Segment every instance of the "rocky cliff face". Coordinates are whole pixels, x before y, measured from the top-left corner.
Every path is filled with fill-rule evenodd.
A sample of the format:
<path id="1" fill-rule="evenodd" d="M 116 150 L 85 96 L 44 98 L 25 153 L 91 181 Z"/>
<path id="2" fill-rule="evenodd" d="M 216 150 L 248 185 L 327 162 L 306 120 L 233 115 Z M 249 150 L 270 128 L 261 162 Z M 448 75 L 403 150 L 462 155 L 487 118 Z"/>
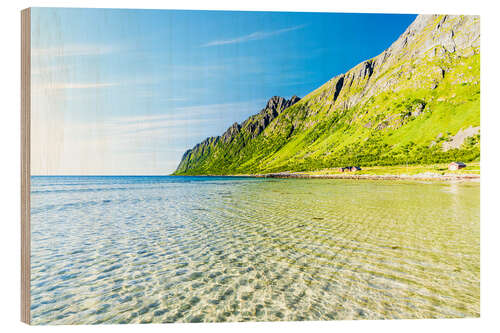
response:
<path id="1" fill-rule="evenodd" d="M 241 124 L 235 123 L 228 128 L 222 136 L 212 137 L 206 139 L 191 149 L 186 151 L 182 158 L 177 170 L 189 170 L 193 165 L 197 165 L 207 155 L 213 152 L 214 148 L 219 145 L 225 145 L 230 147 L 232 142 L 237 138 L 245 142 L 254 138 L 263 132 L 266 127 L 281 113 L 287 108 L 298 102 L 301 98 L 294 96 L 288 100 L 282 97 L 275 96 L 267 101 L 266 107 L 257 114 L 250 117 Z"/>
<path id="2" fill-rule="evenodd" d="M 273 96 L 261 112 L 251 117 L 241 124 L 234 124 L 220 137 L 210 138 L 186 152 L 175 174 L 218 174 L 317 169 L 346 163 L 371 164 L 429 163 L 456 159 L 469 160 L 479 158 L 479 136 L 476 130 L 474 139 L 455 149 L 443 149 L 443 143 L 453 140 L 453 135 L 465 128 L 479 126 L 479 106 L 480 86 L 479 65 L 480 43 L 479 16 L 420 15 L 388 49 L 379 55 L 360 64 L 343 74 L 338 75 L 300 100 L 295 97 L 289 100 Z"/>
<path id="3" fill-rule="evenodd" d="M 296 103 L 301 99 L 295 95 L 291 99 L 287 100 L 282 97 L 274 96 L 267 103 L 266 107 L 258 114 L 249 118 L 243 123 L 241 127 L 245 130 L 251 133 L 252 138 L 254 138 L 263 132 L 265 128 L 269 125 L 271 121 L 275 119 L 282 111 Z"/>
<path id="4" fill-rule="evenodd" d="M 374 95 L 384 91 L 399 90 L 406 88 L 420 88 L 429 83 L 435 89 L 449 68 L 440 59 L 444 60 L 448 57 L 469 57 L 479 52 L 480 33 L 478 16 L 420 15 L 394 43 L 383 53 L 358 65 L 344 74 L 339 75 L 333 78 L 316 91 L 321 91 L 321 95 L 313 102 L 321 102 L 325 100 L 334 106 L 346 109 L 351 108 Z M 418 65 L 431 62 L 437 60 L 438 61 L 425 69 L 424 74 L 417 70 Z M 405 82 L 410 78 L 412 82 Z"/>

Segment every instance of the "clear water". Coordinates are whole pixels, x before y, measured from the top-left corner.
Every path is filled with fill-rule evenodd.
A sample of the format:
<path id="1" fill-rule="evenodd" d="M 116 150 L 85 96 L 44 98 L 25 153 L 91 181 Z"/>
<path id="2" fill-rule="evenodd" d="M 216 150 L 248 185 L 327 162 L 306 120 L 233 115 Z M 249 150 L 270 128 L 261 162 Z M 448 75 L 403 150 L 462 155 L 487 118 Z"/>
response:
<path id="1" fill-rule="evenodd" d="M 179 177 L 32 177 L 32 283 L 32 323 L 37 324 L 65 324 L 224 321 L 250 321 L 472 317 L 479 316 L 480 281 L 479 252 L 479 183 L 328 180 Z"/>

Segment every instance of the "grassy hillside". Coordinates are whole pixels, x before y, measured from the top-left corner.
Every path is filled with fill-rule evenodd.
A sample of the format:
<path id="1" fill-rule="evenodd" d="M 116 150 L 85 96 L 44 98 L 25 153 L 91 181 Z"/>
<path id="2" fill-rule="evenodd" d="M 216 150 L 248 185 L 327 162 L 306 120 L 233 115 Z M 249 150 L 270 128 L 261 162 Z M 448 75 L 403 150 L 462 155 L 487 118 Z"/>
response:
<path id="1" fill-rule="evenodd" d="M 419 17 L 391 47 L 378 56 L 362 63 L 347 72 L 332 79 L 300 100 L 279 100 L 286 108 L 273 112 L 267 104 L 265 109 L 242 124 L 233 124 L 223 136 L 210 138 L 185 153 L 175 174 L 231 174 L 318 170 L 344 165 L 359 165 L 363 166 L 442 163 L 457 160 L 466 162 L 480 160 L 480 71 L 479 18 L 470 16 L 435 16 L 419 16 Z M 258 131 L 248 124 L 259 123 Z M 271 112 L 273 116 L 262 119 Z"/>

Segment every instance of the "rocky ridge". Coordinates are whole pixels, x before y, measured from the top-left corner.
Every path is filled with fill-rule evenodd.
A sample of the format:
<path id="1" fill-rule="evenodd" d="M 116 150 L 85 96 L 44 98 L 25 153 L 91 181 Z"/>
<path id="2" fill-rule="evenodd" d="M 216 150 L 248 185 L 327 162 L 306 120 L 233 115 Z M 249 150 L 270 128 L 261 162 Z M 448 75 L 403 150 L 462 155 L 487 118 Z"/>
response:
<path id="1" fill-rule="evenodd" d="M 185 152 L 177 169 L 188 169 L 192 160 L 198 156 L 203 156 L 210 153 L 212 149 L 220 143 L 220 142 L 227 145 L 234 141 L 237 136 L 245 134 L 251 140 L 263 132 L 266 127 L 280 114 L 287 108 L 301 100 L 298 96 L 293 96 L 288 100 L 279 96 L 274 96 L 268 100 L 266 106 L 257 114 L 250 117 L 241 124 L 235 122 L 226 130 L 222 136 L 210 137 Z"/>

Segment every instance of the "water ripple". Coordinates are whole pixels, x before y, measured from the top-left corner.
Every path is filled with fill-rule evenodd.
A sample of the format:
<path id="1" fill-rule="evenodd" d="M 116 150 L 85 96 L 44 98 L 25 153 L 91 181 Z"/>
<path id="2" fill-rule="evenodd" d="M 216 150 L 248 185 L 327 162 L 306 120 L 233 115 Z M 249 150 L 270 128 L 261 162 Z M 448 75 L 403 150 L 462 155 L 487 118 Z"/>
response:
<path id="1" fill-rule="evenodd" d="M 191 177 L 32 177 L 32 323 L 38 324 L 129 323 L 362 319 L 475 317 L 479 315 L 479 184 L 333 180 L 221 178 Z"/>

